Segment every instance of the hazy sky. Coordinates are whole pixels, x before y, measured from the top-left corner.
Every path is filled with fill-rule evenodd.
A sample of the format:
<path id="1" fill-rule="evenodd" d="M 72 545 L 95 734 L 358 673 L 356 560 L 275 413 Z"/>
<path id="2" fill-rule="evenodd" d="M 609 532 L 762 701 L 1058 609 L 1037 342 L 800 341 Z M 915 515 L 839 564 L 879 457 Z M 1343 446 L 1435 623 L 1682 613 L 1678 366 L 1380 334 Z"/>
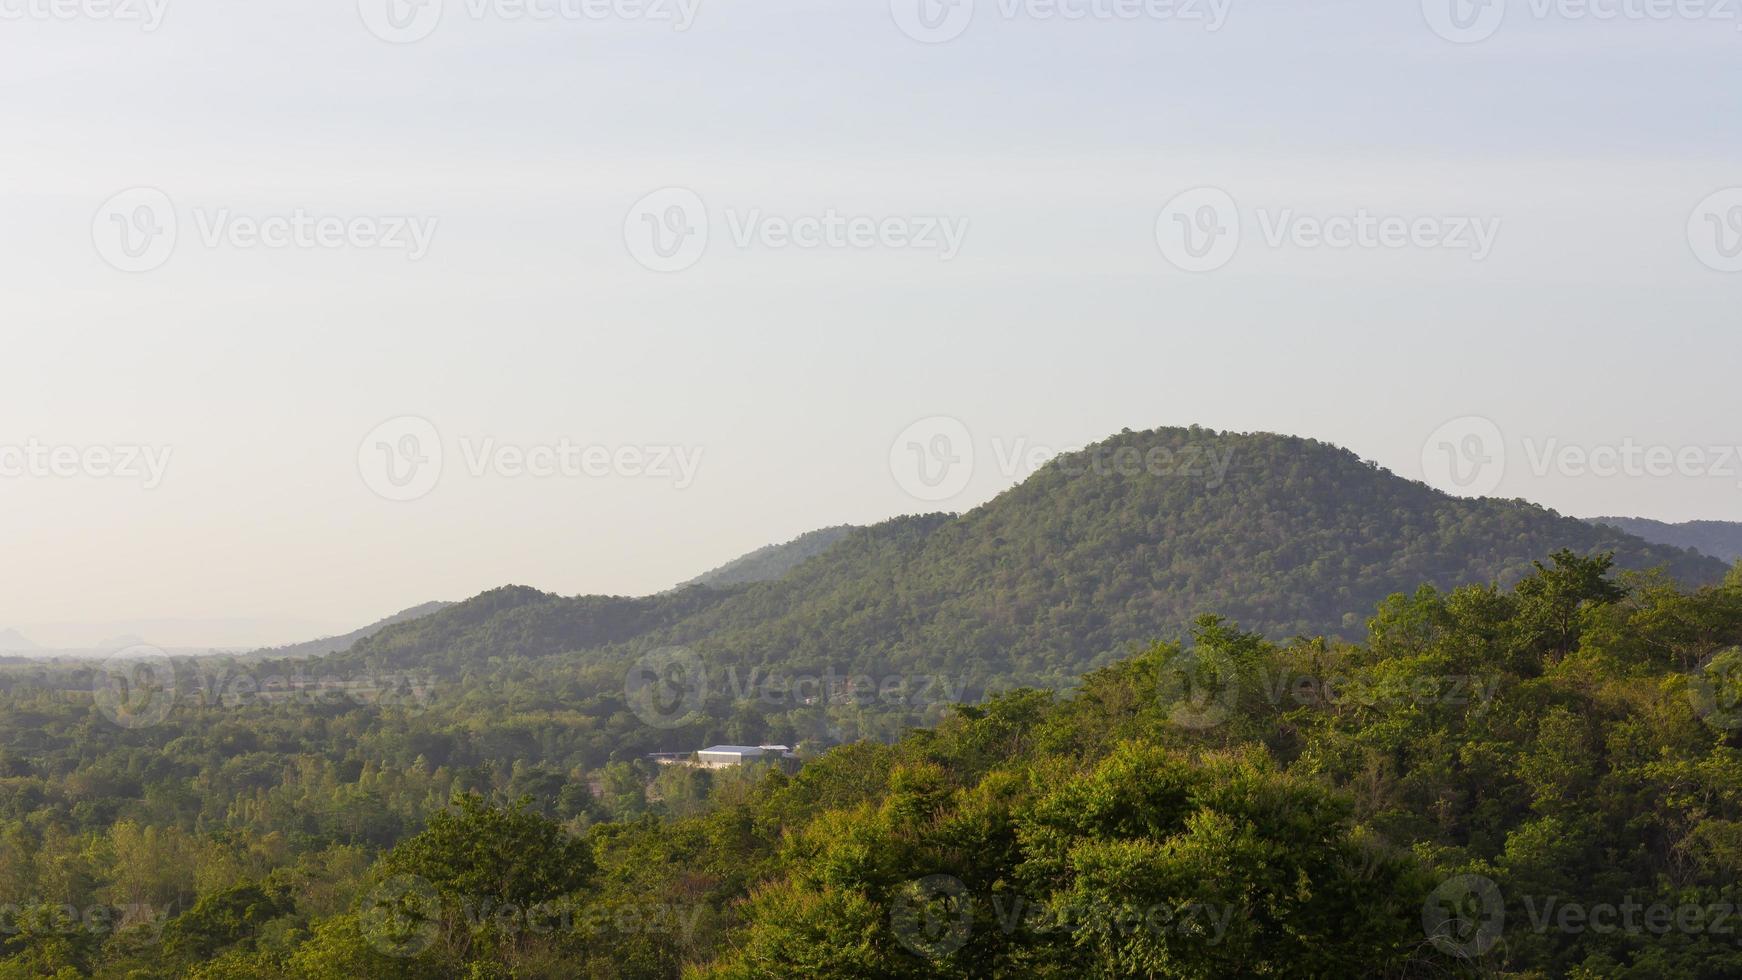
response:
<path id="1" fill-rule="evenodd" d="M 1449 488 L 1527 497 L 1569 513 L 1742 520 L 1736 373 L 1742 362 L 1742 191 L 1742 48 L 1739 14 L 1714 0 L 1707 16 L 1653 19 L 1647 0 L 1596 0 L 1595 12 L 1520 0 L 1454 10 L 1410 2 L 933 0 L 550 1 L 403 0 L 0 0 L 0 339 L 0 623 L 57 646 L 134 630 L 163 645 L 280 642 L 353 627 L 408 605 L 516 582 L 565 593 L 655 591 L 762 544 L 824 525 L 975 505 L 1022 478 L 1017 451 L 1072 448 L 1125 428 L 1187 423 L 1310 434 Z M 966 435 L 975 467 L 944 500 L 901 470 L 903 448 Z M 1430 463 L 1444 449 L 1505 464 L 1449 483 Z M 1550 455 L 1569 445 L 1635 461 L 1599 473 Z"/>

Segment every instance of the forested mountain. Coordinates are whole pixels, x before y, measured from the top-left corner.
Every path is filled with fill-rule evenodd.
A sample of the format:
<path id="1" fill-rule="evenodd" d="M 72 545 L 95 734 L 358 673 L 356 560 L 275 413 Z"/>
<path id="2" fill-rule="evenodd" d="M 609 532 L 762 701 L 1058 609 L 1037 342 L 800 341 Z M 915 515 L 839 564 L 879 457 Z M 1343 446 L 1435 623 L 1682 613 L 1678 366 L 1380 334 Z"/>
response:
<path id="1" fill-rule="evenodd" d="M 783 544 L 768 545 L 742 556 L 682 584 L 677 588 L 699 585 L 722 587 L 775 580 L 783 577 L 807 560 L 821 554 L 858 528 L 851 525 L 841 525 L 809 532 Z"/>
<path id="2" fill-rule="evenodd" d="M 1642 518 L 1600 517 L 1591 519 L 1592 523 L 1612 526 L 1647 541 L 1668 546 L 1693 549 L 1709 556 L 1728 562 L 1742 561 L 1742 523 L 1719 521 L 1696 521 L 1674 524 Z"/>
<path id="3" fill-rule="evenodd" d="M 608 646 L 694 648 L 709 662 L 876 674 L 922 670 L 959 675 L 974 687 L 1012 678 L 1038 684 L 1067 684 L 1084 670 L 1126 655 L 1134 644 L 1182 637 L 1198 610 L 1215 608 L 1268 636 L 1358 635 L 1365 612 L 1398 588 L 1515 580 L 1530 570 L 1533 558 L 1563 548 L 1583 554 L 1613 552 L 1621 568 L 1662 567 L 1688 585 L 1717 581 L 1726 568 L 1715 560 L 1563 516 L 1523 501 L 1454 498 L 1377 468 L 1343 449 L 1301 438 L 1174 428 L 1124 434 L 1053 461 L 1019 486 L 967 514 L 902 518 L 851 532 L 782 579 L 719 589 L 701 586 L 651 598 L 558 598 L 530 592 L 494 593 L 362 643 L 353 651 L 362 664 L 454 668 L 491 655 L 537 656 Z"/>

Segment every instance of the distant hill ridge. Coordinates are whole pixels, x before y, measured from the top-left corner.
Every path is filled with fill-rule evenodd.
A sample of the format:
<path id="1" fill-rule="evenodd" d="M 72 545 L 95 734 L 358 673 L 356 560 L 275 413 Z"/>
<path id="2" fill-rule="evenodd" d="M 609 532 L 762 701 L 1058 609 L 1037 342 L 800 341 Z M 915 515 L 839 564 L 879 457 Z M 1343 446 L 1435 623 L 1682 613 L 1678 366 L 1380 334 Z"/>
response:
<path id="1" fill-rule="evenodd" d="M 1221 433 L 1195 427 L 1129 432 L 1052 461 L 1025 482 L 969 513 L 906 517 L 851 531 L 780 579 L 719 587 L 703 584 L 656 596 L 561 598 L 521 587 L 499 589 L 364 640 L 348 655 L 363 663 L 460 670 L 480 659 L 594 651 L 615 656 L 663 646 L 685 645 L 710 662 L 879 673 L 933 671 L 991 681 L 1018 677 L 1070 679 L 1151 639 L 1181 636 L 1194 616 L 1211 611 L 1273 636 L 1354 634 L 1381 599 L 1425 582 L 1448 588 L 1471 582 L 1514 582 L 1556 549 L 1615 553 L 1620 568 L 1663 568 L 1686 585 L 1718 581 L 1728 569 L 1714 559 L 1564 516 L 1525 501 L 1454 498 L 1321 442 L 1282 435 Z M 1200 458 L 1207 452 L 1233 460 L 1222 480 L 1109 464 L 1118 460 Z"/>
<path id="2" fill-rule="evenodd" d="M 1742 559 L 1742 523 L 1719 521 L 1694 521 L 1676 524 L 1641 518 L 1609 517 L 1590 518 L 1592 523 L 1608 525 L 1651 542 L 1675 547 L 1690 548 L 1712 557 L 1732 563 Z"/>

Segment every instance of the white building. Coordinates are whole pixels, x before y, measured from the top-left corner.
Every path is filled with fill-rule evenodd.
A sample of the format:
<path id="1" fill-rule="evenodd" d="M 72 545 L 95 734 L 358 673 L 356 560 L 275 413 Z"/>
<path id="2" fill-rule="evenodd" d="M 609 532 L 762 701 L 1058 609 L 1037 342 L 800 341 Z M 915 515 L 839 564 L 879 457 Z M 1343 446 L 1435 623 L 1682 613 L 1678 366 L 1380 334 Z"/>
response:
<path id="1" fill-rule="evenodd" d="M 750 761 L 771 761 L 796 758 L 789 747 L 784 745 L 739 746 L 735 745 L 716 745 L 696 752 L 696 764 L 702 768 L 717 769 L 734 767 Z"/>

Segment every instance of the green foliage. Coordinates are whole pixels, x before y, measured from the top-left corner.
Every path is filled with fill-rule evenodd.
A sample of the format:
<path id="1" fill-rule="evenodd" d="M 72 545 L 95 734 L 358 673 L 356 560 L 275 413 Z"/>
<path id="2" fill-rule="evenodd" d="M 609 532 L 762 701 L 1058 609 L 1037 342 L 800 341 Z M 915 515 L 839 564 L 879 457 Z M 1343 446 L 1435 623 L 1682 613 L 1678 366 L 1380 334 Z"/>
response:
<path id="1" fill-rule="evenodd" d="M 265 924 L 292 911 L 293 902 L 286 888 L 246 882 L 203 896 L 189 910 L 172 920 L 164 934 L 164 954 L 175 961 L 192 964 L 205 960 L 224 950 L 241 945 L 245 949 Z"/>
<path id="2" fill-rule="evenodd" d="M 455 908 L 464 903 L 525 907 L 557 898 L 579 887 L 591 870 L 591 854 L 583 843 L 568 836 L 560 825 L 529 811 L 530 799 L 505 807 L 492 806 L 477 795 L 456 796 L 452 809 L 433 814 L 426 829 L 395 847 L 383 860 L 384 873 L 410 875 L 426 880 Z"/>

